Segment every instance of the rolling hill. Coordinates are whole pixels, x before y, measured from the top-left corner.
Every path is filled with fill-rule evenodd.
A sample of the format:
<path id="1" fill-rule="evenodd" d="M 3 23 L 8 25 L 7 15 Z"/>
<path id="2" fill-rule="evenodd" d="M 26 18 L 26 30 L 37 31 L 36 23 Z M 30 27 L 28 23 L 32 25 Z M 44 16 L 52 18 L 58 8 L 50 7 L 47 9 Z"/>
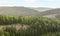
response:
<path id="1" fill-rule="evenodd" d="M 46 17 L 50 17 L 55 18 L 56 15 L 57 17 L 60 13 L 60 8 L 56 8 L 58 9 L 54 9 L 46 11 L 40 13 L 42 17 L 43 16 Z M 59 17 L 60 17 L 60 16 L 59 15 Z"/>
<path id="2" fill-rule="evenodd" d="M 17 16 L 37 16 L 40 12 L 33 9 L 32 9 L 25 7 L 0 7 L 0 15 L 4 15 Z"/>
<path id="3" fill-rule="evenodd" d="M 60 9 L 58 8 L 56 9 L 43 7 L 34 8 L 26 7 L 0 7 L 0 15 L 4 15 L 15 16 L 40 16 L 47 17 L 52 18 L 50 17 L 55 18 L 56 15 L 57 17 L 59 13 L 60 15 Z"/>
<path id="4" fill-rule="evenodd" d="M 33 9 L 41 12 L 46 11 L 53 9 L 54 9 L 54 8 L 42 7 L 36 7 L 38 8 L 33 8 Z"/>

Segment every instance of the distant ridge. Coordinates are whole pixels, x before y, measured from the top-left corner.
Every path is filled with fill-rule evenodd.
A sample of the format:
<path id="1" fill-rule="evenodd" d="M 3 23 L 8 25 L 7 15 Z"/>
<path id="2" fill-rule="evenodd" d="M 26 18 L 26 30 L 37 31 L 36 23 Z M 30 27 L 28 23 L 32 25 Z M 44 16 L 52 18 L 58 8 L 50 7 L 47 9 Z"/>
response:
<path id="1" fill-rule="evenodd" d="M 41 12 L 46 11 L 53 9 L 54 9 L 54 8 L 42 7 L 35 7 L 37 8 L 32 8 L 34 9 Z"/>
<path id="2" fill-rule="evenodd" d="M 57 15 L 58 16 L 59 18 L 60 16 L 59 16 L 58 15 L 60 15 L 60 9 L 60 8 L 56 8 L 58 9 L 54 9 L 46 11 L 40 13 L 42 17 L 43 16 L 50 16 L 51 18 L 51 16 L 55 17 L 55 15 L 57 19 Z"/>
<path id="3" fill-rule="evenodd" d="M 0 7 L 0 15 L 4 15 L 15 16 L 38 16 L 39 13 L 40 12 L 33 9 L 31 9 L 27 7 Z"/>
<path id="4" fill-rule="evenodd" d="M 56 8 L 58 9 L 54 9 L 42 12 L 40 13 L 43 15 L 55 14 L 60 14 L 60 8 Z"/>

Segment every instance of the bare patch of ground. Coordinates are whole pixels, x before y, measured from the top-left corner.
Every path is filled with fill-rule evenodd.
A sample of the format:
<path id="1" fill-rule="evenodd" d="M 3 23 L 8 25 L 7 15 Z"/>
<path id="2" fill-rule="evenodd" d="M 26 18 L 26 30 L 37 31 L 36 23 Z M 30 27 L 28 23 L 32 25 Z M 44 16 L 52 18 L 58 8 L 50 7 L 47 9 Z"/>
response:
<path id="1" fill-rule="evenodd" d="M 42 16 L 44 17 L 53 18 L 57 18 L 55 16 L 59 14 L 50 14 L 48 15 Z"/>
<path id="2" fill-rule="evenodd" d="M 27 25 L 15 24 L 17 25 L 13 24 L 15 25 L 0 25 L 0 30 L 3 30 L 3 28 L 10 27 L 15 27 L 17 30 L 22 29 L 26 29 L 30 27 Z"/>

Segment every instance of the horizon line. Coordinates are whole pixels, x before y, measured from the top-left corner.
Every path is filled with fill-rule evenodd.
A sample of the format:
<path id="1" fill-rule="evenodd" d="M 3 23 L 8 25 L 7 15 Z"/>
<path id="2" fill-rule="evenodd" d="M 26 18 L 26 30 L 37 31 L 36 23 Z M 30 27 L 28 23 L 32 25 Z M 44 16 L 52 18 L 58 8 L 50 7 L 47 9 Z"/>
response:
<path id="1" fill-rule="evenodd" d="M 20 6 L 8 5 L 0 5 L 0 7 L 31 7 L 36 8 L 41 7 L 52 8 L 60 8 L 60 7 L 56 7 L 46 6 Z"/>

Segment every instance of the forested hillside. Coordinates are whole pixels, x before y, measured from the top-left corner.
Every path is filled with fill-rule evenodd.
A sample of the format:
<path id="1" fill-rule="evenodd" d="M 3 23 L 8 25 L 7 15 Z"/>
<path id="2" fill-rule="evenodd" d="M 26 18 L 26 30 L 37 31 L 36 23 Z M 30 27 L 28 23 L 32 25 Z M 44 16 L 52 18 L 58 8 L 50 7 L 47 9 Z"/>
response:
<path id="1" fill-rule="evenodd" d="M 60 19 L 56 19 L 52 18 L 53 19 L 44 17 L 36 16 L 0 16 L 0 25 L 13 25 L 11 24 L 15 25 L 13 24 L 18 24 L 18 23 L 22 26 L 18 31 L 15 27 L 11 26 L 13 27 L 6 27 L 8 26 L 4 27 L 3 26 L 3 30 L 0 30 L 0 36 L 60 36 Z M 21 28 L 25 26 L 23 25 L 28 25 L 28 27 L 25 27 L 28 29 L 23 28 Z"/>

